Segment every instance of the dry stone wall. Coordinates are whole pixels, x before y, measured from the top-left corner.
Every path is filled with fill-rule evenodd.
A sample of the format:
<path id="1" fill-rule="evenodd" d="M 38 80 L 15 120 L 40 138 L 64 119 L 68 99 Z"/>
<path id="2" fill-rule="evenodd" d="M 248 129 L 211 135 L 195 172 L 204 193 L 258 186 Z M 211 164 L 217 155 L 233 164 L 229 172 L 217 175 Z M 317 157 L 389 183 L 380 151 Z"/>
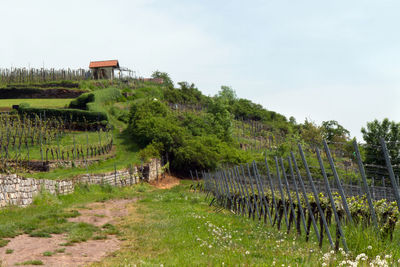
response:
<path id="1" fill-rule="evenodd" d="M 26 206 L 32 203 L 34 196 L 38 194 L 41 190 L 45 190 L 52 194 L 69 194 L 73 192 L 76 184 L 109 184 L 113 186 L 127 186 L 135 184 L 142 180 L 148 182 L 156 180 L 161 173 L 161 163 L 159 159 L 155 159 L 143 166 L 143 171 L 141 167 L 134 167 L 131 169 L 99 174 L 82 175 L 71 180 L 54 180 L 27 178 L 19 177 L 15 174 L 7 175 L 0 175 L 0 207 L 4 207 L 9 205 Z"/>

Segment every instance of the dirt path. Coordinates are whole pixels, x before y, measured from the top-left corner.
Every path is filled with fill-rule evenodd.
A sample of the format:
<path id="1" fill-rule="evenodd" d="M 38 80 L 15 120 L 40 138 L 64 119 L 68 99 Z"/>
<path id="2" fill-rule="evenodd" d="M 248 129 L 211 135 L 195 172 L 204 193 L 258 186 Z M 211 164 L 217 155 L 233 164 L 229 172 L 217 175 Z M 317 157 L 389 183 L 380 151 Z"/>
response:
<path id="1" fill-rule="evenodd" d="M 165 174 L 165 177 L 162 178 L 161 177 L 159 181 L 150 182 L 152 183 L 150 184 L 160 189 L 169 189 L 177 185 L 179 185 L 180 181 L 180 179 L 176 178 L 176 177 Z"/>
<path id="2" fill-rule="evenodd" d="M 43 262 L 45 266 L 78 266 L 97 261 L 120 248 L 121 242 L 114 235 L 109 235 L 107 239 L 103 240 L 89 240 L 86 242 L 78 243 L 71 246 L 61 246 L 59 245 L 66 242 L 66 235 L 54 235 L 50 238 L 29 237 L 28 235 L 21 235 L 11 239 L 7 246 L 0 248 L 0 266 L 15 266 L 16 263 L 20 263 L 32 260 L 39 260 Z M 102 203 L 93 203 L 86 205 L 86 209 L 79 209 L 81 216 L 75 218 L 71 218 L 70 221 L 75 222 L 84 222 L 99 226 L 109 223 L 114 224 L 123 217 L 128 215 L 127 206 L 137 200 L 136 199 L 124 200 L 112 200 Z M 47 251 L 54 252 L 60 250 L 51 256 L 44 256 L 43 253 Z M 10 255 L 6 253 L 7 250 L 14 250 Z"/>

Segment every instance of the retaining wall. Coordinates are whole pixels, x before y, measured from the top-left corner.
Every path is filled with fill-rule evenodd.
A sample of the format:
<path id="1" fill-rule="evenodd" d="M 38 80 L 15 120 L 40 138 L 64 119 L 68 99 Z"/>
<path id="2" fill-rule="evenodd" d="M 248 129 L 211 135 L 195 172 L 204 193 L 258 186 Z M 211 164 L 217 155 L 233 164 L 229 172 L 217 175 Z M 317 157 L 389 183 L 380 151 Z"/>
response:
<path id="1" fill-rule="evenodd" d="M 44 189 L 52 194 L 69 194 L 73 192 L 75 185 L 84 183 L 85 184 L 109 184 L 113 186 L 127 186 L 135 184 L 142 180 L 149 182 L 156 180 L 161 173 L 161 163 L 159 159 L 155 159 L 144 165 L 143 168 L 139 167 L 134 167 L 131 169 L 99 174 L 87 174 L 68 180 L 54 180 L 27 178 L 19 177 L 15 174 L 7 175 L 0 175 L 0 207 L 4 207 L 9 205 L 26 206 L 32 203 L 34 196 Z"/>

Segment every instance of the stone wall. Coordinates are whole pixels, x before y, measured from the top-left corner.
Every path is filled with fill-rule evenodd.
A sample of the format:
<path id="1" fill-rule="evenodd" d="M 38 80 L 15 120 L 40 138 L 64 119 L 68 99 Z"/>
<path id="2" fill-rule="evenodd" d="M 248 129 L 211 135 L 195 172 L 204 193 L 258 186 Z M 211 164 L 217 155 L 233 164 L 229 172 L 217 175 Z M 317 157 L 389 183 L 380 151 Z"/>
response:
<path id="1" fill-rule="evenodd" d="M 109 184 L 113 186 L 127 186 L 135 184 L 141 180 L 149 182 L 157 179 L 161 174 L 161 163 L 159 159 L 155 159 L 143 166 L 143 172 L 141 171 L 141 167 L 134 167 L 130 169 L 100 174 L 88 174 L 77 177 L 71 180 L 54 180 L 27 178 L 19 177 L 15 174 L 7 175 L 0 175 L 0 207 L 4 207 L 9 205 L 26 206 L 32 203 L 34 196 L 42 190 L 46 190 L 52 194 L 69 194 L 73 192 L 76 184 Z"/>

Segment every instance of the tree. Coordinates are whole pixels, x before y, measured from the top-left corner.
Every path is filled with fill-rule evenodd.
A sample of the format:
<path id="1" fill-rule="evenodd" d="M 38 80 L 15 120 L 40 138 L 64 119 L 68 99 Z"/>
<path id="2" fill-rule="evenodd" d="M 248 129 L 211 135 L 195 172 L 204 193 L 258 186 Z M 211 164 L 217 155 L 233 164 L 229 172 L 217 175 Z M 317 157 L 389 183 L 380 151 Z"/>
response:
<path id="1" fill-rule="evenodd" d="M 294 118 L 296 117 L 290 116 L 289 119 L 289 123 L 293 125 L 296 125 L 297 123 L 296 119 Z"/>
<path id="2" fill-rule="evenodd" d="M 236 92 L 230 87 L 228 86 L 221 86 L 221 89 L 216 96 L 216 97 L 220 99 L 225 103 L 230 105 L 234 103 L 234 102 L 237 98 Z"/>
<path id="3" fill-rule="evenodd" d="M 319 127 L 313 122 L 306 119 L 304 123 L 304 124 L 301 125 L 300 131 L 301 139 L 305 141 L 307 143 L 311 145 L 319 145 L 322 143 L 322 139 L 321 128 Z"/>
<path id="4" fill-rule="evenodd" d="M 168 73 L 164 72 L 161 72 L 157 70 L 153 72 L 151 76 L 153 78 L 162 78 L 163 80 L 163 84 L 169 88 L 173 88 L 174 86 L 173 82 Z"/>
<path id="5" fill-rule="evenodd" d="M 328 121 L 323 121 L 321 127 L 323 138 L 330 142 L 344 142 L 348 141 L 350 134 L 350 132 L 342 126 L 336 121 L 335 120 L 332 120 Z"/>
<path id="6" fill-rule="evenodd" d="M 393 164 L 394 165 L 400 164 L 400 124 L 385 118 L 381 123 L 377 120 L 367 123 L 367 127 L 361 129 L 362 135 L 363 133 L 363 138 L 366 143 L 365 148 L 365 162 L 371 164 L 381 165 L 385 166 L 385 161 L 380 142 L 380 138 L 383 138 L 386 142 L 387 147 Z"/>

